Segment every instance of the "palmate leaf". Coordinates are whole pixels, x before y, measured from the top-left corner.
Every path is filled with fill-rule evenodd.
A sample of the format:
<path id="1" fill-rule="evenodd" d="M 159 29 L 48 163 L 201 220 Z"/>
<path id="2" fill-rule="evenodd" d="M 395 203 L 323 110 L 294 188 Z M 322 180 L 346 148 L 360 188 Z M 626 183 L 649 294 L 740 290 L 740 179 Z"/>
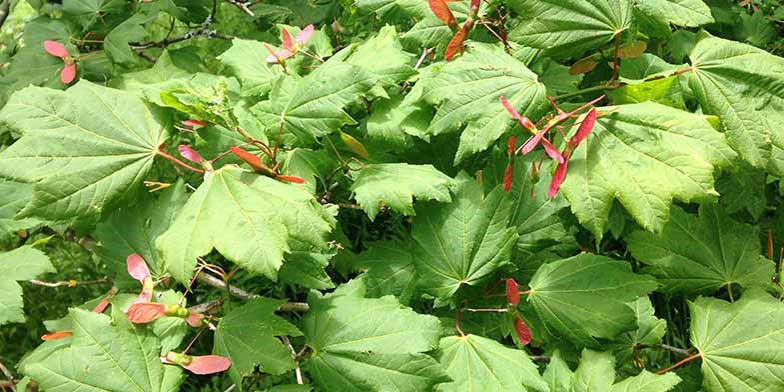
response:
<path id="1" fill-rule="evenodd" d="M 334 217 L 303 188 L 253 173 L 246 172 L 234 166 L 226 166 L 215 172 L 210 173 L 205 181 L 190 198 L 168 230 L 157 239 L 156 244 L 167 264 L 167 268 L 178 281 L 187 282 L 192 277 L 197 257 L 207 254 L 214 248 L 227 258 L 255 273 L 261 274 L 276 280 L 278 270 L 283 262 L 283 254 L 291 249 L 287 241 L 299 241 L 317 249 L 326 249 L 326 237 L 335 225 Z"/>
<path id="2" fill-rule="evenodd" d="M 138 185 L 149 170 L 159 146 L 166 140 L 167 133 L 158 118 L 158 112 L 134 95 L 118 90 L 102 87 L 83 80 L 65 92 L 37 87 L 29 87 L 17 92 L 0 112 L 0 121 L 23 133 L 23 137 L 0 154 L 0 176 L 34 184 L 32 201 L 17 215 L 21 217 L 35 216 L 53 220 L 61 220 L 96 216 L 113 205 L 132 188 Z"/>
<path id="3" fill-rule="evenodd" d="M 173 392 L 178 390 L 182 379 L 182 369 L 176 366 L 168 366 L 161 363 L 160 358 L 161 347 L 158 339 L 150 329 L 113 326 L 109 317 L 80 309 L 71 309 L 69 313 L 73 331 L 73 337 L 67 340 L 52 352 L 35 362 L 26 361 L 24 369 L 25 374 L 36 380 L 42 389 L 49 391 L 76 392 L 123 391 L 154 392 Z"/>
<path id="4" fill-rule="evenodd" d="M 586 346 L 599 346 L 598 338 L 611 339 L 626 331 L 632 330 L 637 326 L 635 312 L 626 304 L 653 291 L 658 285 L 654 279 L 646 275 L 632 273 L 630 263 L 592 254 L 582 254 L 571 258 L 544 264 L 537 271 L 530 283 L 530 291 L 527 300 L 542 320 L 549 334 L 568 339 L 576 344 Z"/>
<path id="5" fill-rule="evenodd" d="M 543 375 L 543 377 L 549 388 L 549 392 L 569 392 L 571 387 L 571 382 L 573 373 L 561 356 L 560 350 L 556 349 L 552 354 Z"/>
<path id="6" fill-rule="evenodd" d="M 657 375 L 643 370 L 640 374 L 615 383 L 615 359 L 611 352 L 600 352 L 584 349 L 581 355 L 579 366 L 572 376 L 570 392 L 667 392 L 681 382 L 680 377 L 673 372 L 662 375 Z M 555 390 L 550 392 L 559 392 Z"/>
<path id="7" fill-rule="evenodd" d="M 0 325 L 6 324 L 10 322 L 25 322 L 23 310 L 22 287 L 15 281 L 20 281 L 33 279 L 42 274 L 52 272 L 56 272 L 46 254 L 29 246 L 23 246 L 7 252 L 0 253 Z"/>
<path id="8" fill-rule="evenodd" d="M 662 23 L 670 23 L 678 26 L 691 27 L 695 27 L 714 22 L 710 9 L 702 0 L 640 0 L 635 6 L 646 15 Z"/>
<path id="9" fill-rule="evenodd" d="M 153 275 L 158 276 L 165 272 L 165 264 L 155 246 L 155 240 L 169 228 L 188 198 L 183 181 L 179 181 L 169 188 L 161 192 L 157 198 L 153 195 L 148 194 L 133 206 L 121 208 L 110 215 L 108 219 L 98 224 L 94 235 L 100 243 L 95 252 L 107 263 L 109 269 L 115 273 L 115 285 L 121 280 L 135 287 L 139 284 L 132 280 L 127 272 L 126 258 L 131 254 L 136 253 L 141 255 Z"/>
<path id="10" fill-rule="evenodd" d="M 16 216 L 32 198 L 33 190 L 33 185 L 29 184 L 5 180 L 0 180 L 0 235 L 5 235 L 20 230 L 33 228 L 41 223 L 38 219 L 32 218 L 15 219 Z"/>
<path id="11" fill-rule="evenodd" d="M 633 18 L 633 5 L 631 0 L 513 0 L 510 5 L 521 15 L 527 17 L 519 26 L 510 32 L 509 39 L 531 47 L 545 49 L 560 56 L 598 47 L 608 42 L 631 27 Z"/>
<path id="12" fill-rule="evenodd" d="M 784 304 L 762 291 L 752 290 L 743 293 L 743 297 L 733 304 L 717 299 L 701 297 L 689 304 L 691 320 L 690 330 L 691 342 L 699 351 L 702 361 L 703 386 L 707 392 L 729 391 L 740 392 L 778 391 L 784 389 L 784 353 L 779 349 L 784 343 Z"/>
<path id="13" fill-rule="evenodd" d="M 781 123 L 777 124 L 769 117 L 784 110 L 784 59 L 749 45 L 709 36 L 705 33 L 699 33 L 697 44 L 689 55 L 694 70 L 691 74 L 689 83 L 705 113 L 717 115 L 725 128 L 728 141 L 741 157 L 756 167 L 768 167 L 771 154 L 784 148 Z M 780 167 L 771 163 L 769 169 L 780 175 L 784 173 Z"/>
<path id="14" fill-rule="evenodd" d="M 538 372 L 536 366 L 525 351 L 509 348 L 491 339 L 469 334 L 461 337 L 454 336 L 441 338 L 437 355 L 442 366 L 446 369 L 453 381 L 438 385 L 436 391 L 464 391 L 468 392 L 485 391 L 548 392 L 549 388 Z"/>
<path id="15" fill-rule="evenodd" d="M 364 274 L 368 297 L 379 297 L 387 295 L 395 295 L 403 305 L 407 305 L 415 292 L 418 279 L 414 261 L 413 242 L 384 241 L 367 244 L 368 250 L 355 255 L 348 255 L 348 261 L 354 270 L 366 270 Z"/>
<path id="16" fill-rule="evenodd" d="M 222 54 L 218 59 L 230 68 L 242 84 L 242 95 L 262 95 L 269 92 L 275 79 L 283 75 L 282 69 L 279 65 L 269 64 L 266 60 L 268 53 L 261 42 L 236 38 L 232 42 L 232 47 Z"/>
<path id="17" fill-rule="evenodd" d="M 569 165 L 566 180 L 561 188 L 582 225 L 589 229 L 598 239 L 602 238 L 613 201 L 616 197 L 637 223 L 647 230 L 660 231 L 669 217 L 670 206 L 673 198 L 683 201 L 711 201 L 718 196 L 713 186 L 716 168 L 728 166 L 736 155 L 729 147 L 723 134 L 714 129 L 705 117 L 653 103 L 642 103 L 606 108 L 588 139 L 573 152 Z"/>
<path id="18" fill-rule="evenodd" d="M 376 218 L 382 203 L 397 212 L 408 215 L 416 215 L 413 206 L 413 198 L 415 197 L 419 200 L 435 200 L 441 202 L 449 202 L 451 198 L 449 188 L 452 184 L 453 180 L 430 165 L 411 165 L 404 163 L 390 163 L 386 164 L 372 164 L 364 166 L 359 172 L 351 188 L 355 195 L 355 199 L 372 220 Z"/>
<path id="19" fill-rule="evenodd" d="M 231 358 L 232 365 L 228 372 L 238 389 L 242 391 L 242 378 L 253 372 L 257 364 L 262 372 L 274 374 L 282 374 L 296 367 L 289 350 L 275 336 L 300 336 L 301 332 L 294 326 L 274 313 L 284 301 L 265 298 L 257 298 L 240 307 L 234 309 L 222 318 L 215 333 L 214 354 Z"/>
<path id="20" fill-rule="evenodd" d="M 393 86 L 418 72 L 414 68 L 415 56 L 404 51 L 396 30 L 393 26 L 384 26 L 379 30 L 378 34 L 368 39 L 353 51 L 347 61 L 348 63 L 358 65 L 375 74 L 380 84 L 384 86 Z"/>
<path id="21" fill-rule="evenodd" d="M 426 291 L 442 299 L 448 299 L 463 285 L 478 285 L 491 275 L 504 263 L 508 263 L 512 249 L 518 237 L 514 227 L 508 227 L 508 218 L 512 208 L 511 203 L 504 202 L 504 193 L 502 187 L 497 187 L 485 197 L 481 187 L 474 179 L 463 172 L 456 178 L 455 193 L 450 204 L 420 203 L 416 208 L 417 214 L 412 227 L 412 236 L 417 244 L 414 250 L 414 258 L 419 276 L 419 285 Z"/>
<path id="22" fill-rule="evenodd" d="M 622 334 L 614 340 L 613 347 L 614 353 L 620 362 L 625 362 L 633 357 L 639 344 L 652 345 L 659 344 L 667 331 L 667 321 L 656 317 L 655 318 L 653 306 L 649 297 L 642 297 L 637 299 L 634 303 L 630 304 L 636 314 L 637 324 L 637 329 Z"/>
<path id="23" fill-rule="evenodd" d="M 702 205 L 699 210 L 699 216 L 689 214 L 677 207 L 672 209 L 670 220 L 664 227 L 660 236 L 640 231 L 632 233 L 628 238 L 628 248 L 634 257 L 651 266 L 644 271 L 657 277 L 666 291 L 682 295 L 710 293 L 726 285 L 738 284 L 744 287 L 759 286 L 767 286 L 774 275 L 774 264 L 760 254 L 759 231 L 757 227 L 736 222 L 730 218 L 717 205 Z"/>
<path id="24" fill-rule="evenodd" d="M 422 99 L 437 107 L 437 111 L 427 131 L 428 134 L 435 135 L 461 131 L 460 142 L 455 159 L 455 164 L 472 155 L 485 150 L 497 141 L 502 135 L 511 131 L 518 126 L 516 121 L 510 116 L 499 102 L 499 97 L 503 95 L 522 114 L 536 118 L 546 107 L 545 86 L 537 82 L 537 76 L 521 62 L 504 52 L 502 46 L 471 42 L 462 56 L 448 63 L 430 67 L 422 72 L 421 78 L 414 89 L 422 89 Z"/>
<path id="25" fill-rule="evenodd" d="M 424 353 L 436 348 L 442 331 L 438 318 L 418 314 L 409 308 L 403 308 L 394 297 L 388 296 L 377 299 L 363 298 L 365 291 L 364 282 L 355 280 L 327 296 L 312 291 L 308 301 L 310 308 L 304 320 L 304 331 L 307 344 L 315 351 L 308 362 L 311 375 L 319 386 L 326 390 L 355 391 L 415 391 L 431 390 L 434 385 L 449 380 L 437 361 Z"/>
<path id="26" fill-rule="evenodd" d="M 345 63 L 333 58 L 305 77 L 297 80 L 290 95 L 284 100 L 268 100 L 255 105 L 252 110 L 262 122 L 277 130 L 279 124 L 283 123 L 283 131 L 292 133 L 305 142 L 312 142 L 317 137 L 328 135 L 343 125 L 357 123 L 343 110 L 346 106 L 356 101 L 372 87 L 374 86 L 378 76 L 359 66 Z"/>

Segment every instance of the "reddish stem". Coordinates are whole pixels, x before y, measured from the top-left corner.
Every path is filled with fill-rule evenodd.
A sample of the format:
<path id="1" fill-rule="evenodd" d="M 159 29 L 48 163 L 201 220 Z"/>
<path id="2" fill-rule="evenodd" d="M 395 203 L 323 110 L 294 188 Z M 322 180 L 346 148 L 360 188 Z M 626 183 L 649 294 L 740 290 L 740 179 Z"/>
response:
<path id="1" fill-rule="evenodd" d="M 701 353 L 698 353 L 687 357 L 671 366 L 665 369 L 660 370 L 655 374 L 660 375 L 661 375 L 666 373 L 684 364 L 693 360 L 701 357 Z"/>
<path id="2" fill-rule="evenodd" d="M 157 154 L 179 166 L 183 167 L 189 170 L 202 174 L 206 172 L 202 169 L 193 167 L 171 155 L 159 149 L 157 152 Z"/>

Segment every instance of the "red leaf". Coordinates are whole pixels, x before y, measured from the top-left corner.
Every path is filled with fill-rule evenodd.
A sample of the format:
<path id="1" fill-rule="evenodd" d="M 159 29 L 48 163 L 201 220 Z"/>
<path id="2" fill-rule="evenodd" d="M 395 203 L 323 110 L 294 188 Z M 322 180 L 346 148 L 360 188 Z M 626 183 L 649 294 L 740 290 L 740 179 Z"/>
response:
<path id="1" fill-rule="evenodd" d="M 506 295 L 508 303 L 515 306 L 519 304 L 520 296 L 518 283 L 512 278 L 506 280 Z"/>
<path id="2" fill-rule="evenodd" d="M 562 163 L 558 165 L 555 171 L 549 187 L 548 196 L 549 198 L 553 198 L 557 193 L 565 178 L 568 165 L 568 159 Z"/>
<path id="3" fill-rule="evenodd" d="M 514 326 L 517 336 L 519 340 L 522 345 L 528 345 L 531 341 L 532 335 L 530 330 L 524 320 L 519 318 L 514 321 Z"/>
<path id="4" fill-rule="evenodd" d="M 452 37 L 445 51 L 445 60 L 450 61 L 456 54 L 459 50 L 462 54 L 463 48 L 463 43 L 466 38 L 468 34 L 468 30 L 465 25 Z"/>
<path id="5" fill-rule="evenodd" d="M 204 356 L 193 356 L 189 365 L 181 365 L 184 368 L 195 374 L 201 375 L 217 373 L 227 370 L 231 365 L 231 360 L 225 357 L 214 355 L 208 355 Z"/>
<path id="6" fill-rule="evenodd" d="M 305 44 L 309 41 L 313 34 L 315 30 L 313 25 L 311 24 L 310 24 L 297 34 L 296 38 L 296 42 L 300 45 L 304 45 Z"/>
<path id="7" fill-rule="evenodd" d="M 597 117 L 597 112 L 595 108 L 588 113 L 582 122 L 577 132 L 573 135 L 569 141 L 568 145 L 572 148 L 574 148 L 585 139 L 592 130 L 595 124 Z"/>
<path id="8" fill-rule="evenodd" d="M 139 254 L 135 253 L 128 256 L 126 260 L 127 264 L 127 270 L 129 275 L 137 281 L 142 282 L 151 276 L 149 269 L 142 257 Z"/>
<path id="9" fill-rule="evenodd" d="M 275 178 L 292 183 L 300 184 L 304 184 L 306 181 L 303 179 L 298 177 L 292 176 L 279 175 Z"/>
<path id="10" fill-rule="evenodd" d="M 62 43 L 55 41 L 48 40 L 44 41 L 44 50 L 49 54 L 63 59 L 69 55 L 68 51 Z"/>
<path id="11" fill-rule="evenodd" d="M 292 51 L 293 49 L 293 42 L 289 32 L 284 28 L 282 28 L 281 31 L 281 36 L 283 48 L 287 50 Z"/>
<path id="12" fill-rule="evenodd" d="M 65 84 L 69 84 L 75 79 L 76 73 L 76 65 L 73 63 L 67 63 L 64 67 L 61 72 L 61 81 Z"/>
<path id="13" fill-rule="evenodd" d="M 142 324 L 151 322 L 165 315 L 166 311 L 166 304 L 150 303 L 138 303 L 132 305 L 126 312 L 126 319 L 133 323 Z"/>
<path id="14" fill-rule="evenodd" d="M 507 166 L 505 170 L 505 173 L 503 183 L 503 188 L 505 192 L 509 192 L 511 188 L 513 180 L 514 172 L 514 167 L 512 162 L 510 162 Z"/>
<path id="15" fill-rule="evenodd" d="M 439 18 L 446 26 L 452 27 L 456 25 L 456 20 L 450 9 L 449 9 L 445 0 L 429 0 L 429 5 L 431 10 L 437 18 Z"/>
<path id="16" fill-rule="evenodd" d="M 187 145 L 182 144 L 177 147 L 181 156 L 190 161 L 195 163 L 199 163 L 203 161 L 203 159 L 199 153 Z"/>
<path id="17" fill-rule="evenodd" d="M 74 334 L 70 331 L 60 331 L 52 333 L 41 336 L 41 339 L 45 341 L 54 341 L 64 339 L 72 336 Z"/>

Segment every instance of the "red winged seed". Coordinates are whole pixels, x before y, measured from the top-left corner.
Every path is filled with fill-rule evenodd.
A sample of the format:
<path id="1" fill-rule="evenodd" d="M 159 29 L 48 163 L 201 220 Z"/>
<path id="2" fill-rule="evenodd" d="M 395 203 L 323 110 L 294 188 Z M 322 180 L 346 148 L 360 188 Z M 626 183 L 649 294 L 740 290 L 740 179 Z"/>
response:
<path id="1" fill-rule="evenodd" d="M 131 306 L 126 312 L 126 319 L 132 323 L 139 324 L 149 323 L 161 317 L 166 315 L 166 305 L 157 303 L 138 303 Z"/>
<path id="2" fill-rule="evenodd" d="M 64 59 L 69 55 L 68 51 L 62 43 L 56 41 L 46 40 L 44 43 L 44 48 L 47 53 L 54 56 Z"/>
<path id="3" fill-rule="evenodd" d="M 70 331 L 60 331 L 52 333 L 41 336 L 41 339 L 45 341 L 54 341 L 64 339 L 72 336 L 74 334 Z"/>
<path id="4" fill-rule="evenodd" d="M 281 37 L 283 48 L 287 50 L 292 51 L 293 49 L 293 42 L 290 34 L 285 28 L 281 28 Z"/>
<path id="5" fill-rule="evenodd" d="M 594 127 L 597 117 L 597 112 L 595 108 L 590 110 L 579 127 L 577 132 L 571 137 L 568 144 L 572 149 L 576 147 L 587 137 Z"/>
<path id="6" fill-rule="evenodd" d="M 196 163 L 201 163 L 203 160 L 202 156 L 198 152 L 194 150 L 189 146 L 184 144 L 177 147 L 181 156 L 190 161 Z"/>
<path id="7" fill-rule="evenodd" d="M 184 365 L 180 365 L 184 368 L 195 374 L 202 375 L 217 373 L 227 370 L 231 365 L 231 360 L 225 357 L 214 355 L 206 355 L 204 356 L 195 356 L 191 357 L 190 364 Z"/>
<path id="8" fill-rule="evenodd" d="M 434 15 L 450 28 L 456 26 L 456 20 L 450 9 L 449 9 L 445 0 L 429 0 L 429 6 Z"/>
<path id="9" fill-rule="evenodd" d="M 296 37 L 296 41 L 298 45 L 303 46 L 309 41 L 313 34 L 315 30 L 313 25 L 311 24 L 307 26 L 304 29 L 298 33 Z"/>
<path id="10" fill-rule="evenodd" d="M 514 119 L 518 120 L 521 126 L 533 133 L 537 133 L 535 125 L 526 117 L 519 114 L 509 103 L 505 96 L 501 96 L 500 99 L 501 103 Z"/>
<path id="11" fill-rule="evenodd" d="M 505 192 L 509 192 L 511 189 L 513 181 L 514 171 L 514 166 L 512 162 L 510 162 L 507 166 L 505 170 L 505 173 L 503 183 L 503 188 Z"/>
<path id="12" fill-rule="evenodd" d="M 508 138 L 507 145 L 507 153 L 510 158 L 514 153 L 516 145 L 516 140 L 515 136 L 511 136 Z"/>
<path id="13" fill-rule="evenodd" d="M 184 126 L 189 127 L 193 129 L 199 129 L 207 126 L 209 124 L 205 121 L 203 121 L 190 119 L 188 120 L 184 120 L 180 123 Z"/>
<path id="14" fill-rule="evenodd" d="M 136 280 L 143 283 L 145 279 L 151 276 L 149 269 L 142 257 L 139 254 L 135 253 L 128 256 L 126 260 L 127 264 L 127 270 L 129 275 Z"/>
<path id="15" fill-rule="evenodd" d="M 292 183 L 299 184 L 304 184 L 306 181 L 304 179 L 297 177 L 293 176 L 279 175 L 274 178 L 278 179 Z"/>
<path id="16" fill-rule="evenodd" d="M 464 25 L 452 38 L 448 44 L 444 54 L 445 60 L 450 61 L 457 53 L 459 50 L 462 54 L 463 48 L 463 42 L 467 37 L 469 30 L 468 26 Z"/>
<path id="17" fill-rule="evenodd" d="M 67 63 L 62 70 L 60 75 L 62 83 L 66 84 L 70 84 L 75 78 L 76 74 L 76 65 L 73 63 Z"/>
<path id="18" fill-rule="evenodd" d="M 568 165 L 568 159 L 562 163 L 558 165 L 553 175 L 550 185 L 548 193 L 548 197 L 552 198 L 558 193 L 559 189 L 563 182 L 565 178 Z"/>
<path id="19" fill-rule="evenodd" d="M 515 306 L 519 304 L 520 296 L 518 283 L 513 279 L 510 278 L 506 280 L 506 297 L 508 303 Z"/>
<path id="20" fill-rule="evenodd" d="M 205 316 L 203 314 L 190 311 L 188 312 L 190 312 L 185 321 L 186 321 L 188 325 L 192 327 L 197 328 L 203 325 L 204 323 Z"/>
<path id="21" fill-rule="evenodd" d="M 531 332 L 529 328 L 526 323 L 521 319 L 519 318 L 514 321 L 514 326 L 517 336 L 519 340 L 522 345 L 527 345 L 531 342 L 532 336 Z"/>
<path id="22" fill-rule="evenodd" d="M 241 159 L 255 169 L 263 171 L 267 168 L 261 161 L 261 159 L 257 156 L 238 147 L 230 147 L 230 151 L 236 156 Z"/>

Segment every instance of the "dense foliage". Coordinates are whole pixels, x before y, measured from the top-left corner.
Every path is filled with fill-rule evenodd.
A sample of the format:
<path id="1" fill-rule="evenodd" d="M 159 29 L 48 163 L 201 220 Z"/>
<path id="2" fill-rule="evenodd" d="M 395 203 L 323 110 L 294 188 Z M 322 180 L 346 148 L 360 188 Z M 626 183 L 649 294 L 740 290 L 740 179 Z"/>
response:
<path id="1" fill-rule="evenodd" d="M 0 294 L 0 389 L 23 391 L 524 391 L 548 392 L 784 391 L 784 290 L 781 266 L 784 255 L 784 190 L 784 39 L 784 6 L 775 0 L 76 0 L 0 0 Z"/>

